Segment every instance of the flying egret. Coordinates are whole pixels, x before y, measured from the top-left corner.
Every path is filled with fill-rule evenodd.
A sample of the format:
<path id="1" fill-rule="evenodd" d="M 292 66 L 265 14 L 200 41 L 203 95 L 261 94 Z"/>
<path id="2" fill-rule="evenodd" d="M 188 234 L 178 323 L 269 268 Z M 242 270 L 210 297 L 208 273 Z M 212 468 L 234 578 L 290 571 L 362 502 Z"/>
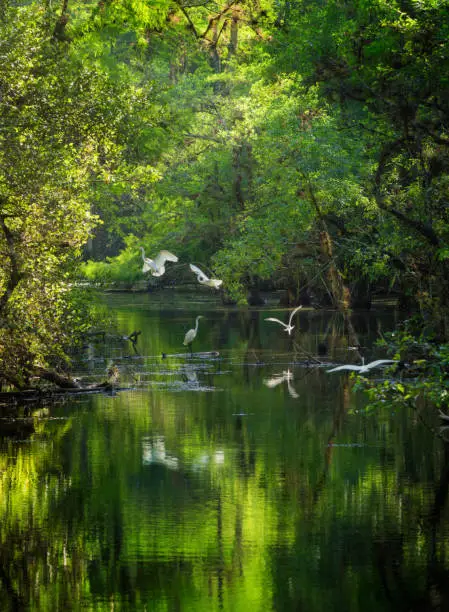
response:
<path id="1" fill-rule="evenodd" d="M 270 378 L 263 381 L 266 386 L 270 388 L 274 388 L 285 381 L 287 382 L 288 390 L 289 393 L 292 398 L 298 398 L 299 396 L 291 383 L 293 376 L 292 372 L 288 369 L 287 371 L 284 370 L 282 374 L 277 374 Z"/>
<path id="2" fill-rule="evenodd" d="M 284 332 L 285 331 L 290 335 L 294 327 L 291 323 L 294 316 L 302 307 L 302 305 L 296 307 L 291 313 L 289 318 L 288 325 L 276 318 L 270 317 L 271 318 L 267 318 L 264 320 L 276 322 L 278 323 L 285 328 Z"/>
<path id="3" fill-rule="evenodd" d="M 336 367 L 325 371 L 328 373 L 347 370 L 352 371 L 356 371 L 360 373 L 364 373 L 374 368 L 395 363 L 400 363 L 396 360 L 382 359 L 371 362 L 367 364 L 357 365 L 351 364 L 347 364 Z"/>
<path id="4" fill-rule="evenodd" d="M 157 277 L 162 276 L 165 272 L 165 261 L 178 262 L 178 257 L 166 250 L 161 250 L 158 254 L 154 259 L 155 260 L 145 257 L 145 252 L 143 247 L 139 247 L 142 253 L 142 257 L 144 264 L 142 270 L 143 273 L 150 271 L 152 275 Z"/>
<path id="5" fill-rule="evenodd" d="M 190 350 L 192 355 L 192 344 L 194 340 L 196 337 L 198 329 L 199 321 L 200 318 L 205 318 L 201 315 L 200 315 L 196 317 L 196 323 L 195 328 L 189 329 L 185 335 L 185 337 L 183 343 L 186 346 L 190 346 Z"/>
<path id="6" fill-rule="evenodd" d="M 199 283 L 218 289 L 222 285 L 223 281 L 216 279 L 211 279 L 204 274 L 198 267 L 193 264 L 189 264 L 192 271 L 197 275 L 197 279 Z"/>

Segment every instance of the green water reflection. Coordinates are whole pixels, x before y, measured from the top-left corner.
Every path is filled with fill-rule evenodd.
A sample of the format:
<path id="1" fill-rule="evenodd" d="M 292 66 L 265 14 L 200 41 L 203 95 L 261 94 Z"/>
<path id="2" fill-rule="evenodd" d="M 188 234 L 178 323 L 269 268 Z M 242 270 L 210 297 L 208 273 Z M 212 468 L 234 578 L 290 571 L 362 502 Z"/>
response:
<path id="1" fill-rule="evenodd" d="M 21 436 L 3 436 L 0 448 L 0 610 L 59 610 L 240 611 L 354 611 L 447 609 L 448 597 L 448 457 L 441 442 L 415 414 L 394 414 L 387 405 L 381 413 L 366 414 L 361 410 L 363 399 L 350 392 L 347 377 L 327 375 L 322 367 L 305 367 L 304 354 L 316 355 L 317 343 L 326 336 L 332 361 L 345 358 L 344 330 L 329 315 L 302 313 L 293 340 L 263 320 L 275 311 L 242 311 L 221 309 L 217 303 L 191 300 L 188 309 L 171 298 L 162 308 L 151 295 L 115 298 L 114 309 L 121 334 L 142 330 L 135 352 L 128 341 L 93 342 L 79 358 L 79 373 L 95 379 L 103 376 L 109 358 L 113 358 L 131 391 L 79 397 L 56 404 L 22 422 Z M 200 311 L 205 314 L 195 351 L 220 350 L 220 358 L 165 357 L 183 351 L 182 337 Z M 360 338 L 369 347 L 380 324 L 387 326 L 389 318 L 371 315 L 360 324 Z M 270 386 L 288 370 L 291 375 Z"/>

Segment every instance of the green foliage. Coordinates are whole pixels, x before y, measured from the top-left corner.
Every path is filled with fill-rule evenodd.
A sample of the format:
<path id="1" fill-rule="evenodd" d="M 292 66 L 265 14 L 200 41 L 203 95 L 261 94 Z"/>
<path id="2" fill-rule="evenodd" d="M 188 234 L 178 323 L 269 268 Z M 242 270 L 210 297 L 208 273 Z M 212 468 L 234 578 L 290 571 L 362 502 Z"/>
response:
<path id="1" fill-rule="evenodd" d="M 106 184 L 112 170 L 120 169 L 120 180 L 131 178 L 135 184 L 146 182 L 151 174 L 142 167 L 129 169 L 123 159 L 128 137 L 135 127 L 127 131 L 127 117 L 135 104 L 141 105 L 141 97 L 129 89 L 129 81 L 124 77 L 119 80 L 100 67 L 92 55 L 88 58 L 65 39 L 54 39 L 56 15 L 33 3 L 22 7 L 8 6 L 6 19 L 0 21 L 2 62 L 0 68 L 2 129 L 0 135 L 0 252 L 3 264 L 0 270 L 0 368 L 3 378 L 19 386 L 25 385 L 34 368 L 62 364 L 65 360 L 65 350 L 84 329 L 89 318 L 86 309 L 81 309 L 79 298 L 75 298 L 71 283 L 76 274 L 76 265 L 84 245 L 97 222 L 93 209 L 98 192 L 94 185 Z"/>
<path id="2" fill-rule="evenodd" d="M 138 247 L 143 245 L 149 253 L 168 247 L 184 261 L 206 262 L 222 278 L 228 294 L 239 301 L 263 279 L 297 294 L 305 287 L 316 296 L 328 291 L 321 236 L 324 231 L 332 243 L 332 262 L 350 288 L 357 284 L 400 293 L 422 312 L 428 312 L 447 336 L 449 279 L 445 270 L 449 240 L 446 208 L 449 170 L 447 120 L 448 114 L 449 25 L 446 2 L 351 2 L 261 3 L 174 5 L 164 0 L 150 4 L 135 0 L 95 4 L 74 2 L 69 8 L 6 4 L 5 18 L 0 25 L 2 60 L 0 68 L 2 127 L 0 161 L 1 253 L 7 264 L 0 271 L 0 316 L 9 324 L 25 306 L 29 295 L 55 291 L 72 277 L 80 253 L 91 260 L 81 269 L 88 280 L 133 282 L 140 277 Z M 48 323 L 48 336 L 32 352 L 31 361 L 44 357 L 44 346 L 52 332 Z"/>
<path id="3" fill-rule="evenodd" d="M 94 283 L 101 284 L 107 284 L 115 281 L 127 283 L 131 285 L 136 281 L 143 278 L 141 253 L 138 249 L 137 241 L 134 236 L 129 235 L 126 240 L 127 246 L 117 257 L 109 258 L 105 261 L 94 261 L 90 260 L 84 263 L 80 267 L 81 276 Z"/>
<path id="4" fill-rule="evenodd" d="M 367 391 L 370 401 L 367 409 L 376 409 L 387 403 L 399 409 L 410 408 L 419 409 L 426 404 L 442 410 L 446 412 L 449 408 L 449 345 L 445 343 L 440 343 L 429 333 L 429 329 L 422 328 L 422 323 L 417 316 L 400 325 L 396 331 L 386 335 L 378 344 L 403 363 L 399 380 L 397 370 L 394 379 L 388 380 L 378 383 L 360 377 L 357 387 Z"/>

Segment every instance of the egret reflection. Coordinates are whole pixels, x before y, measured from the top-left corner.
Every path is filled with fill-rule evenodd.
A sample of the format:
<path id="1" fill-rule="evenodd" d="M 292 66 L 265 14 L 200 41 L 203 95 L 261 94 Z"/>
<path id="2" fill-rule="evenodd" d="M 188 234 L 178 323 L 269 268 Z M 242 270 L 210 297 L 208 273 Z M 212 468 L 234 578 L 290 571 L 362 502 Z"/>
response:
<path id="1" fill-rule="evenodd" d="M 205 469 L 210 466 L 214 465 L 217 466 L 221 466 L 225 464 L 225 450 L 219 449 L 212 452 L 205 452 L 200 455 L 194 459 L 192 463 L 192 467 L 195 471 L 198 470 Z"/>
<path id="2" fill-rule="evenodd" d="M 165 445 L 165 440 L 163 436 L 159 436 L 154 438 L 142 438 L 142 461 L 143 465 L 150 465 L 155 464 L 162 465 L 172 470 L 177 470 L 179 467 L 179 459 L 176 457 L 167 453 Z"/>
<path id="3" fill-rule="evenodd" d="M 266 379 L 263 381 L 266 386 L 270 388 L 274 388 L 282 383 L 287 382 L 287 386 L 289 394 L 292 398 L 298 398 L 299 396 L 292 384 L 293 377 L 293 373 L 289 370 L 283 371 L 282 374 L 277 374 L 268 379 Z"/>

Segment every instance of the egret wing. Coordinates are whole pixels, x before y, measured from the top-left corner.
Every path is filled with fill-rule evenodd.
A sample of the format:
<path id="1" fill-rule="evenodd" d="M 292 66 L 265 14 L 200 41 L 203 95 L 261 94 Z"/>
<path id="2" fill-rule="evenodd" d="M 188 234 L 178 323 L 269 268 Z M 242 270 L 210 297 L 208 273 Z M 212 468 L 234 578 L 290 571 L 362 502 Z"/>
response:
<path id="1" fill-rule="evenodd" d="M 285 379 L 284 375 L 276 375 L 272 377 L 263 381 L 266 386 L 270 388 L 273 388 L 282 383 Z"/>
<path id="2" fill-rule="evenodd" d="M 299 394 L 298 394 L 293 386 L 290 381 L 291 381 L 291 378 L 287 378 L 287 380 L 288 390 L 291 397 L 295 399 L 299 397 Z"/>
<path id="3" fill-rule="evenodd" d="M 175 255 L 166 250 L 161 250 L 156 257 L 155 256 L 154 262 L 157 267 L 163 266 L 164 265 L 166 261 L 174 262 L 178 262 L 178 257 Z"/>
<path id="4" fill-rule="evenodd" d="M 376 360 L 365 365 L 363 369 L 367 370 L 384 365 L 396 363 L 398 362 L 396 360 L 382 359 L 380 360 Z"/>
<path id="5" fill-rule="evenodd" d="M 264 320 L 276 322 L 283 326 L 283 327 L 287 327 L 287 325 L 283 322 L 276 318 L 270 317 L 271 318 L 267 318 Z"/>
<path id="6" fill-rule="evenodd" d="M 290 315 L 289 320 L 289 324 L 291 325 L 292 320 L 294 316 L 302 307 L 302 304 L 294 309 Z"/>
<path id="7" fill-rule="evenodd" d="M 363 366 L 360 366 L 348 364 L 345 364 L 325 371 L 328 373 L 339 371 L 349 370 L 350 371 L 359 371 L 361 370 Z"/>
<path id="8" fill-rule="evenodd" d="M 183 343 L 185 345 L 187 345 L 191 343 L 195 337 L 195 331 L 194 329 L 190 329 L 185 335 L 185 337 Z"/>
<path id="9" fill-rule="evenodd" d="M 198 280 L 200 282 L 207 282 L 209 279 L 198 267 L 193 264 L 188 264 L 190 265 L 190 269 L 196 274 L 197 274 Z"/>

